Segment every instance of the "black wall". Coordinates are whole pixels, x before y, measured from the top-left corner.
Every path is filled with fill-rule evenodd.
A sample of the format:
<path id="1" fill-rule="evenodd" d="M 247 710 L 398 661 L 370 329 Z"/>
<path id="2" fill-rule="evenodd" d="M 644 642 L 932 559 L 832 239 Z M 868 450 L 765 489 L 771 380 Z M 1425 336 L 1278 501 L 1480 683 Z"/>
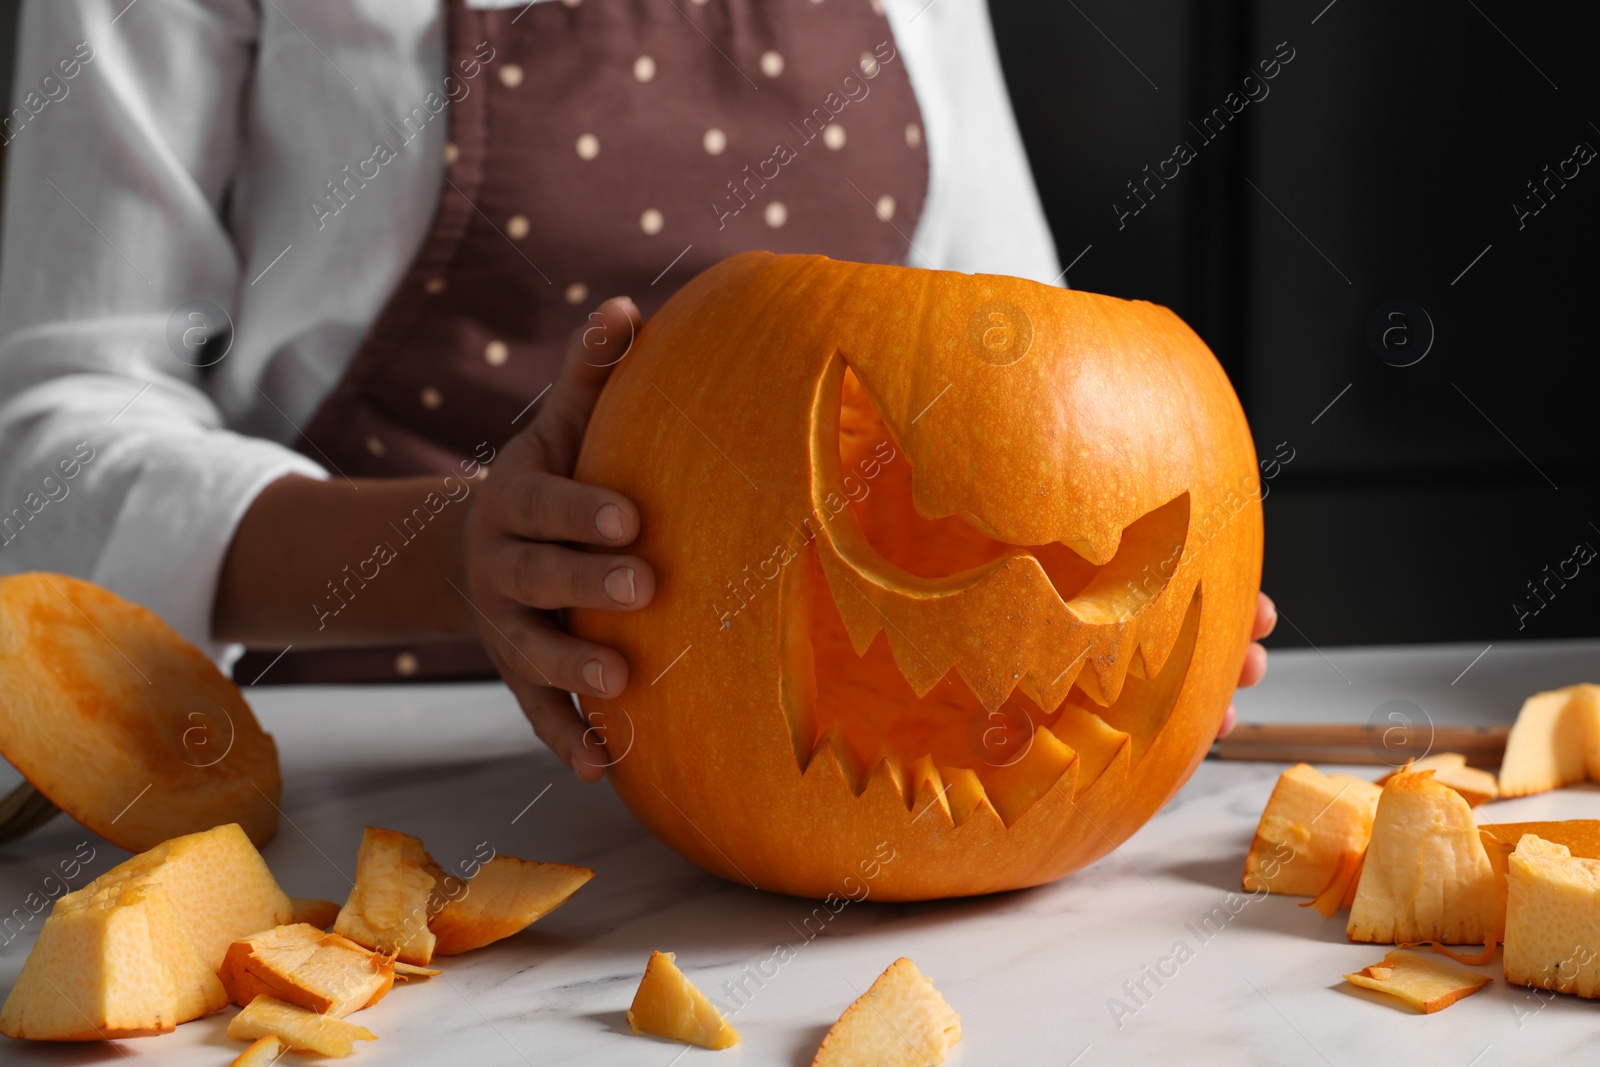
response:
<path id="1" fill-rule="evenodd" d="M 1277 645 L 1593 636 L 1600 628 L 1600 562 L 1581 565 L 1578 543 L 1600 548 L 1596 463 L 1596 238 L 1600 233 L 1600 157 L 1550 180 L 1543 210 L 1520 219 L 1513 203 L 1538 208 L 1524 184 L 1562 166 L 1580 142 L 1600 151 L 1600 8 L 1574 2 L 1531 5 L 1483 0 L 1394 4 L 1370 0 L 1158 0 L 990 0 L 1011 93 L 1063 262 L 1084 253 L 1068 277 L 1074 287 L 1165 303 L 1187 319 L 1215 350 L 1240 391 L 1262 456 L 1292 449 L 1266 500 L 1267 555 L 1263 585 L 1285 611 Z M 1139 186 L 1143 210 L 1124 184 L 1157 170 L 1181 140 L 1197 151 L 1172 180 Z M 1261 98 L 1201 130 L 1203 118 L 1245 89 Z M 1242 83 L 1260 62 L 1293 51 L 1269 82 Z M 1380 320 L 1376 346 L 1366 336 L 1375 311 L 1402 299 L 1414 307 Z M 1423 308 L 1436 336 L 1419 363 L 1427 327 L 1414 308 Z M 1538 581 L 1542 610 L 1526 587 Z"/>

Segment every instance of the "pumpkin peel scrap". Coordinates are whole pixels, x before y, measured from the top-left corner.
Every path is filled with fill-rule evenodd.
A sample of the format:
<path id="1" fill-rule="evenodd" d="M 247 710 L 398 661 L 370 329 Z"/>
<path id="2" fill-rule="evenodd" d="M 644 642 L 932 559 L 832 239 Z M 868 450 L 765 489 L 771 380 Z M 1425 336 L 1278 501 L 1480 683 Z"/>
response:
<path id="1" fill-rule="evenodd" d="M 1365 852 L 1364 848 L 1347 850 L 1340 855 L 1327 882 L 1314 898 L 1300 903 L 1299 907 L 1311 907 L 1324 918 L 1331 918 L 1340 908 L 1347 908 L 1353 900 Z"/>
<path id="2" fill-rule="evenodd" d="M 1386 994 L 1405 1002 L 1423 1014 L 1437 1012 L 1484 988 L 1492 979 L 1445 960 L 1434 959 L 1402 948 L 1388 953 L 1382 962 L 1343 977 L 1352 984 Z"/>
<path id="3" fill-rule="evenodd" d="M 1499 789 L 1496 777 L 1485 770 L 1467 766 L 1467 756 L 1462 753 L 1433 753 L 1420 759 L 1408 760 L 1402 771 L 1433 770 L 1436 781 L 1457 790 L 1472 808 L 1499 797 Z M 1381 787 L 1393 774 L 1378 778 L 1375 784 Z"/>
<path id="4" fill-rule="evenodd" d="M 635 551 L 672 576 L 644 613 L 570 612 L 574 633 L 621 650 L 643 677 L 694 643 L 693 657 L 623 700 L 634 728 L 631 751 L 609 771 L 618 794 L 659 838 L 718 875 L 813 898 L 837 891 L 861 857 L 891 838 L 899 856 L 873 883 L 879 900 L 921 899 L 1039 885 L 1095 860 L 1124 840 L 1177 791 L 1213 740 L 1249 641 L 1261 544 L 1258 472 L 1247 426 L 1224 373 L 1194 334 L 1166 309 L 1012 280 L 754 253 L 733 257 L 688 283 L 652 319 L 606 384 L 585 439 L 575 476 L 628 493 L 645 519 Z M 1037 750 L 1056 778 L 1031 763 L 1019 774 L 1012 758 Z M 609 702 L 583 696 L 585 711 L 624 718 Z"/>
<path id="5" fill-rule="evenodd" d="M 230 1067 L 272 1067 L 276 1064 L 285 1048 L 283 1042 L 275 1035 L 266 1035 L 255 1040 L 231 1062 Z"/>
<path id="6" fill-rule="evenodd" d="M 236 1040 L 255 1041 L 265 1037 L 275 1037 L 291 1049 L 314 1052 L 331 1057 L 343 1057 L 350 1054 L 356 1041 L 376 1041 L 376 1035 L 366 1028 L 342 1019 L 317 1013 L 266 995 L 258 995 L 233 1018 L 227 1028 L 227 1035 Z"/>
<path id="7" fill-rule="evenodd" d="M 464 894 L 447 902 L 429 923 L 436 938 L 435 954 L 443 957 L 460 954 L 515 934 L 565 903 L 595 874 L 590 868 L 560 864 L 529 861 L 499 854 L 488 860 L 466 881 Z"/>
<path id="8" fill-rule="evenodd" d="M 394 959 L 361 946 L 341 935 L 327 933 L 310 924 L 287 924 L 240 940 L 231 945 L 218 974 L 231 1000 L 243 1008 L 262 994 L 338 1019 L 375 1003 L 390 991 L 395 977 Z"/>

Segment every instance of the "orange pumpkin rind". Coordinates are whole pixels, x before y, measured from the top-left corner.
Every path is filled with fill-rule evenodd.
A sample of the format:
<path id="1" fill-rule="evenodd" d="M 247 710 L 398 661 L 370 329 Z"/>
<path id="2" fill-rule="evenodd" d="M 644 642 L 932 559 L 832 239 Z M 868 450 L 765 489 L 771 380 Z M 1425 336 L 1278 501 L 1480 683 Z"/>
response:
<path id="1" fill-rule="evenodd" d="M 995 891 L 1046 882 L 1105 855 L 1159 809 L 1188 777 L 1213 739 L 1249 640 L 1261 550 L 1260 485 L 1248 428 L 1225 375 L 1195 335 L 1166 309 L 1009 279 L 751 253 L 733 257 L 688 283 L 654 316 L 609 380 L 592 417 L 575 476 L 628 493 L 646 520 L 634 550 L 670 575 L 645 613 L 570 612 L 573 632 L 622 651 L 655 684 L 630 693 L 623 706 L 585 696 L 585 712 L 613 726 L 613 786 L 653 832 L 702 867 L 743 883 L 817 898 L 846 890 L 869 864 L 874 899 L 901 900 Z M 882 843 L 893 842 L 893 862 L 869 863 Z"/>
<path id="2" fill-rule="evenodd" d="M 209 659 L 152 612 L 91 583 L 60 574 L 30 572 L 0 579 L 0 746 L 0 751 L 40 793 L 89 829 L 133 853 L 147 850 L 166 840 L 226 822 L 238 822 L 257 846 L 276 834 L 281 783 L 276 749 L 235 686 Z"/>

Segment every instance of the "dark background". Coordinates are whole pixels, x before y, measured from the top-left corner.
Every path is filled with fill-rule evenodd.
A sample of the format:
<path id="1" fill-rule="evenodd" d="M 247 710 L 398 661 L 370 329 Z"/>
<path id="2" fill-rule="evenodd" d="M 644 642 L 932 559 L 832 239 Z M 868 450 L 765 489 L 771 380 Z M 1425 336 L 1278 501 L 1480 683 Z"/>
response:
<path id="1" fill-rule="evenodd" d="M 1285 616 L 1272 645 L 1559 638 L 1600 632 L 1600 559 L 1541 592 L 1547 606 L 1519 620 L 1513 601 L 1537 608 L 1527 589 L 1586 542 L 1600 550 L 1594 429 L 1600 381 L 1594 325 L 1600 209 L 1600 159 L 1584 167 L 1520 225 L 1512 202 L 1530 199 L 1523 185 L 1569 158 L 1580 141 L 1600 150 L 1600 7 L 1574 2 L 1315 0 L 989 0 L 1013 102 L 1056 242 L 1073 287 L 1167 304 L 1189 321 L 1219 356 L 1241 395 L 1262 456 L 1294 454 L 1269 484 L 1265 586 Z M 1265 90 L 1208 140 L 1196 128 L 1266 59 L 1294 50 Z M 1120 225 L 1113 203 L 1135 206 L 1126 189 L 1184 141 L 1197 155 Z M 1424 309 L 1436 336 L 1422 361 L 1400 368 L 1427 340 L 1416 312 L 1392 321 L 1387 363 L 1366 337 L 1375 310 L 1398 299 Z M 11 87 L 17 3 L 0 1 L 0 96 Z"/>
<path id="2" fill-rule="evenodd" d="M 1600 629 L 1600 564 L 1585 567 L 1520 627 L 1513 600 L 1536 607 L 1525 586 L 1569 557 L 1580 540 L 1600 550 L 1600 508 L 1595 507 L 1596 302 L 1600 159 L 1584 167 L 1520 228 L 1511 203 L 1583 141 L 1600 150 L 1599 10 L 1594 4 L 1327 0 L 1113 2 L 1109 0 L 989 0 L 1012 96 L 1064 265 L 1089 247 L 1068 277 L 1073 287 L 1165 303 L 1191 323 L 1218 355 L 1240 393 L 1263 457 L 1286 440 L 1295 458 L 1268 484 L 1264 586 L 1285 611 L 1274 644 L 1331 644 L 1594 636 Z M 1377 307 L 1398 299 L 1424 307 L 1437 335 L 1425 359 L 1407 368 L 1386 365 L 1366 342 L 1367 321 Z M 1210 144 L 1191 129 L 1285 40 L 1296 56 Z M 1199 155 L 1120 228 L 1112 204 L 1184 139 Z"/>

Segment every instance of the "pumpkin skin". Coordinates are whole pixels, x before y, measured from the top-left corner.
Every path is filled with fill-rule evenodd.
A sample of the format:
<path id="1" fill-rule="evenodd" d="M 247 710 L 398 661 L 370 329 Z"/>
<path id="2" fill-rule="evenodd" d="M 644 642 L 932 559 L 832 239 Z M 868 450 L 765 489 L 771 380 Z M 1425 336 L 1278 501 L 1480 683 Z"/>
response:
<path id="1" fill-rule="evenodd" d="M 642 330 L 598 400 L 574 476 L 628 494 L 643 517 L 635 551 L 657 569 L 656 599 L 641 612 L 570 611 L 572 632 L 619 649 L 630 661 L 631 682 L 617 701 L 581 698 L 595 734 L 606 742 L 613 787 L 653 833 L 694 862 L 732 881 L 803 896 L 910 900 L 992 892 L 1045 883 L 1096 860 L 1133 834 L 1187 779 L 1215 737 L 1247 650 L 1261 566 L 1262 525 L 1255 452 L 1238 399 L 1206 345 L 1167 308 L 1010 279 L 747 252 L 714 266 L 682 288 Z"/>

